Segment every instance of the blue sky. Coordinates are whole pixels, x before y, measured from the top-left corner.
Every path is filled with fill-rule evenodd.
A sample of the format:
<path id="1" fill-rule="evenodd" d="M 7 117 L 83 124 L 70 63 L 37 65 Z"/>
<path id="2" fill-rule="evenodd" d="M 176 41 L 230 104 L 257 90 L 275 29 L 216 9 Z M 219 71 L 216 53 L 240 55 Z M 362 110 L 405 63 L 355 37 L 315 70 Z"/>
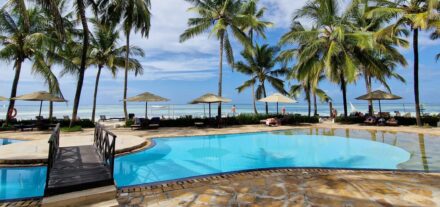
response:
<path id="1" fill-rule="evenodd" d="M 185 43 L 178 43 L 179 36 L 186 27 L 186 21 L 192 15 L 185 10 L 190 6 L 182 0 L 152 0 L 152 26 L 149 39 L 143 39 L 136 35 L 132 35 L 132 43 L 144 49 L 147 55 L 140 60 L 145 70 L 144 76 L 135 77 L 131 75 L 129 79 L 129 96 L 136 95 L 145 91 L 152 92 L 171 99 L 171 103 L 181 104 L 186 103 L 200 95 L 209 92 L 217 93 L 218 67 L 218 42 L 207 34 L 195 38 Z M 421 99 L 423 103 L 440 103 L 440 94 L 437 81 L 440 77 L 439 65 L 434 59 L 435 54 L 440 52 L 439 47 L 440 41 L 433 42 L 429 39 L 428 34 L 422 33 L 420 40 L 420 61 Z M 264 40 L 258 40 L 262 43 L 276 44 L 282 34 L 286 32 L 290 23 L 290 18 L 293 11 L 304 5 L 305 0 L 294 1 L 288 0 L 261 0 L 261 4 L 268 8 L 266 19 L 275 23 L 275 26 L 267 31 L 268 38 Z M 110 73 L 104 71 L 100 84 L 98 99 L 98 104 L 119 104 L 123 93 L 123 71 L 121 70 L 116 78 L 111 77 Z M 234 71 L 225 63 L 224 74 L 224 96 L 232 98 L 235 103 L 251 103 L 250 91 L 246 91 L 239 95 L 235 89 L 248 77 Z M 397 69 L 407 80 L 406 84 L 391 80 L 390 84 L 393 92 L 406 98 L 402 102 L 413 103 L 412 49 L 400 49 L 410 64 L 406 69 L 401 67 Z M 18 95 L 40 90 L 46 90 L 43 79 L 32 74 L 30 69 L 31 63 L 25 62 L 18 90 Z M 0 72 L 0 95 L 9 97 L 14 72 L 11 65 L 1 61 Z M 93 87 L 95 82 L 96 68 L 91 67 L 87 71 L 81 101 L 82 106 L 92 104 Z M 73 100 L 76 86 L 76 78 L 71 76 L 65 76 L 60 79 L 62 91 L 67 99 Z M 354 98 L 365 93 L 365 85 L 361 78 L 357 83 L 350 85 L 348 91 L 349 100 L 355 102 Z M 342 102 L 341 93 L 337 85 L 323 81 L 321 85 L 333 99 L 337 103 Z M 236 42 L 234 47 L 236 59 L 239 59 L 239 53 L 242 48 Z M 383 89 L 376 82 L 373 89 Z M 270 88 L 267 93 L 271 94 L 276 91 Z M 60 67 L 54 69 L 59 73 Z M 0 0 L 1 5 L 5 0 Z M 123 44 L 122 38 L 119 44 Z"/>

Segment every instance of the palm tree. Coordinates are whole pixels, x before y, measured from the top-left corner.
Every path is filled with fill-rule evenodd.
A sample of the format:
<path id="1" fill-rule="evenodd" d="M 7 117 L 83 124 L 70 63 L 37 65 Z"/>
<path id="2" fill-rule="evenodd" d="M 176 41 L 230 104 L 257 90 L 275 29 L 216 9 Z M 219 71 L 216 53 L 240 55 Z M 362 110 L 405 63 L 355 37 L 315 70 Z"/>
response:
<path id="1" fill-rule="evenodd" d="M 10 97 L 16 97 L 17 90 L 21 72 L 22 64 L 25 60 L 29 60 L 34 56 L 35 52 L 34 48 L 42 47 L 47 38 L 44 33 L 45 23 L 45 19 L 43 13 L 39 10 L 35 8 L 26 11 L 27 16 L 32 23 L 31 25 L 27 25 L 25 18 L 23 18 L 21 9 L 19 10 L 13 9 L 10 13 L 5 6 L 4 8 L 0 9 L 0 43 L 3 46 L 0 50 L 0 60 L 5 60 L 8 62 L 13 62 L 15 73 Z M 8 112 L 15 108 L 15 101 L 11 99 L 9 105 Z M 7 112 L 6 119 L 6 125 L 10 118 Z"/>
<path id="2" fill-rule="evenodd" d="M 367 17 L 372 18 L 385 15 L 397 16 L 397 19 L 394 24 L 390 26 L 390 29 L 397 30 L 402 26 L 408 26 L 412 30 L 413 38 L 414 66 L 414 85 L 415 107 L 417 123 L 418 126 L 422 126 L 422 123 L 420 111 L 419 84 L 419 61 L 418 38 L 420 30 L 427 30 L 436 26 L 439 25 L 439 19 L 437 11 L 438 7 L 438 0 L 401 0 L 391 1 L 383 0 L 379 1 L 377 6 L 367 13 Z"/>
<path id="3" fill-rule="evenodd" d="M 96 65 L 98 69 L 96 77 L 93 102 L 92 115 L 92 122 L 95 122 L 95 117 L 97 96 L 99 83 L 101 72 L 104 67 L 108 68 L 111 73 L 115 76 L 118 68 L 124 68 L 126 60 L 125 56 L 126 52 L 126 47 L 117 47 L 117 41 L 119 38 L 119 31 L 117 31 L 115 25 L 109 24 L 102 24 L 95 19 L 93 21 L 95 30 L 92 36 L 91 41 L 90 55 L 89 59 L 88 64 L 92 65 Z M 142 74 L 143 70 L 142 66 L 136 59 L 130 58 L 129 61 L 129 69 L 134 70 L 136 75 L 138 74 Z M 129 50 L 134 54 L 144 56 L 143 50 L 137 47 L 133 47 Z"/>
<path id="4" fill-rule="evenodd" d="M 280 93 L 287 94 L 284 88 L 284 81 L 278 77 L 287 74 L 287 68 L 274 69 L 280 61 L 278 55 L 280 50 L 276 47 L 271 47 L 267 44 L 260 46 L 257 44 L 253 50 L 245 49 L 241 54 L 245 61 L 246 62 L 238 61 L 233 67 L 239 72 L 249 76 L 252 78 L 242 83 L 244 84 L 237 88 L 238 92 L 241 92 L 255 84 L 258 83 L 258 86 L 256 90 L 256 97 L 259 99 L 267 97 L 266 85 L 266 81 Z M 265 108 L 267 114 L 269 113 L 268 108 L 267 102 Z"/>
<path id="5" fill-rule="evenodd" d="M 407 30 L 399 30 L 393 31 L 383 26 L 393 17 L 389 15 L 378 16 L 374 18 L 365 18 L 365 16 L 372 8 L 369 4 L 369 0 L 353 0 L 347 13 L 355 30 L 366 33 L 371 33 L 375 36 L 374 46 L 370 49 L 356 47 L 354 51 L 356 55 L 361 60 L 359 68 L 361 73 L 364 77 L 367 93 L 372 92 L 372 78 L 376 79 L 390 91 L 391 90 L 386 81 L 390 78 L 395 78 L 405 83 L 405 80 L 401 76 L 394 71 L 397 65 L 407 66 L 406 58 L 397 50 L 396 46 L 408 47 L 408 43 L 406 40 L 399 38 L 400 34 L 406 34 Z M 374 111 L 371 99 L 369 102 L 369 114 L 374 114 Z"/>
<path id="6" fill-rule="evenodd" d="M 117 23 L 121 22 L 124 32 L 126 39 L 126 55 L 124 81 L 124 95 L 123 100 L 127 99 L 128 81 L 128 73 L 130 69 L 130 35 L 133 30 L 136 32 L 140 31 L 141 36 L 148 38 L 151 25 L 150 21 L 151 17 L 150 9 L 151 5 L 150 0 L 103 0 L 100 6 L 106 6 L 106 12 L 105 17 L 106 21 L 109 21 Z M 125 119 L 128 120 L 127 102 L 123 102 L 124 107 L 124 111 Z"/>
<path id="7" fill-rule="evenodd" d="M 196 13 L 198 17 L 190 18 L 188 21 L 189 28 L 180 36 L 180 42 L 183 42 L 208 31 L 218 39 L 220 43 L 219 52 L 219 70 L 218 91 L 218 95 L 222 96 L 223 65 L 223 53 L 225 52 L 227 61 L 232 66 L 234 62 L 234 58 L 229 36 L 229 32 L 232 32 L 233 36 L 247 48 L 251 46 L 249 39 L 241 29 L 247 25 L 249 19 L 248 16 L 242 14 L 242 2 L 239 0 L 185 0 L 193 5 L 189 10 Z M 219 103 L 218 112 L 218 118 L 221 118 L 222 105 Z"/>
<path id="8" fill-rule="evenodd" d="M 261 36 L 265 39 L 266 38 L 265 33 L 266 27 L 270 27 L 274 24 L 273 23 L 266 21 L 262 21 L 261 19 L 264 15 L 266 8 L 262 8 L 258 9 L 257 2 L 258 4 L 258 0 L 250 0 L 243 5 L 243 12 L 241 12 L 247 16 L 248 16 L 249 20 L 243 29 L 245 33 L 246 32 L 250 39 L 251 44 L 254 45 L 254 32 L 257 36 Z M 252 94 L 253 106 L 255 114 L 259 114 L 258 113 L 256 105 L 255 90 L 255 85 L 252 85 L 251 90 L 252 90 Z"/>
<path id="9" fill-rule="evenodd" d="M 282 37 L 280 43 L 283 44 L 300 43 L 300 52 L 296 52 L 298 61 L 297 65 L 305 65 L 299 67 L 298 72 L 302 77 L 306 76 L 310 64 L 322 65 L 322 68 L 316 67 L 312 67 L 318 70 L 323 70 L 329 80 L 339 84 L 343 95 L 344 111 L 344 116 L 348 116 L 347 103 L 347 84 L 355 81 L 359 72 L 356 66 L 359 65 L 359 60 L 354 53 L 354 48 L 373 48 L 374 35 L 357 31 L 352 27 L 347 15 L 340 15 L 337 0 L 315 0 L 309 2 L 302 8 L 295 12 L 291 30 Z M 313 28 L 309 29 L 304 28 L 300 23 L 295 20 L 298 18 L 307 18 L 313 21 Z M 317 75 L 322 72 L 314 72 Z"/>

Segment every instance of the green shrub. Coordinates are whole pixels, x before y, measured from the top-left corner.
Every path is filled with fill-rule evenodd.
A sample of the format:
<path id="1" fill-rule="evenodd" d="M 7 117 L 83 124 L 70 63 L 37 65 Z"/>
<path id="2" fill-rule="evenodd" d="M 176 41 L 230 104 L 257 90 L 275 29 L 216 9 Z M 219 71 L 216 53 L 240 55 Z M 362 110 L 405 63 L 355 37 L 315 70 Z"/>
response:
<path id="1" fill-rule="evenodd" d="M 363 124 L 366 118 L 364 117 L 337 117 L 334 122 L 345 124 Z M 398 121 L 399 125 L 408 126 L 417 125 L 416 118 L 412 117 L 396 117 L 394 118 Z M 422 118 L 422 122 L 426 125 L 427 123 L 427 125 L 435 127 L 440 120 L 440 118 L 436 116 L 425 116 L 423 117 Z"/>
<path id="2" fill-rule="evenodd" d="M 78 125 L 71 127 L 62 127 L 61 130 L 63 132 L 77 132 L 82 131 L 82 127 Z"/>

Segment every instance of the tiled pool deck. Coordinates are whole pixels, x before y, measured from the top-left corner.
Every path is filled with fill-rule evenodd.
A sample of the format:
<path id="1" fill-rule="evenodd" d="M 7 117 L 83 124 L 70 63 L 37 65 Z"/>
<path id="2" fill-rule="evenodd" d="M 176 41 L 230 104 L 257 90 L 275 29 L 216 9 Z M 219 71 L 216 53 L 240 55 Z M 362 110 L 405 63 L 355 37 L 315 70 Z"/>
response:
<path id="1" fill-rule="evenodd" d="M 311 126 L 267 128 L 263 126 L 253 126 L 231 127 L 223 129 L 167 128 L 149 131 L 133 131 L 126 129 L 117 129 L 113 131 L 118 135 L 124 135 L 137 136 L 146 139 L 157 137 L 169 137 L 218 134 L 241 133 L 274 130 L 291 130 L 273 133 L 285 133 L 318 134 L 366 139 L 389 144 L 403 148 L 412 154 L 411 159 L 398 167 L 422 170 L 421 172 L 365 171 L 341 170 L 324 170 L 304 169 L 276 170 L 240 173 L 192 180 L 151 187 L 141 187 L 119 190 L 117 199 L 121 206 L 440 206 L 440 161 L 440 128 L 393 127 L 370 127 L 354 125 L 319 124 Z M 24 133 L 0 134 L 4 137 L 26 139 L 47 139 L 47 133 L 31 132 Z M 37 200 L 0 204 L 0 206 L 38 206 L 41 202 Z M 93 134 L 87 130 L 78 134 L 68 134 L 72 136 Z"/>
<path id="2" fill-rule="evenodd" d="M 165 185 L 140 188 L 123 189 L 119 191 L 117 199 L 122 206 L 234 206 L 440 206 L 440 174 L 370 171 L 328 170 L 321 170 L 308 169 L 304 170 L 274 170 L 233 174 L 173 183 Z"/>

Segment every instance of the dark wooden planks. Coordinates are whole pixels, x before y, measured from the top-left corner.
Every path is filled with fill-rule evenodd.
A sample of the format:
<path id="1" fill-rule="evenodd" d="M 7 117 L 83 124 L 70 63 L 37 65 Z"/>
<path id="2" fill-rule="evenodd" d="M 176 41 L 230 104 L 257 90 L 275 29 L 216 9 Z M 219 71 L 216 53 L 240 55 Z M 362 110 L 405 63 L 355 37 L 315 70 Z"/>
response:
<path id="1" fill-rule="evenodd" d="M 48 187 L 45 193 L 46 196 L 72 192 L 97 187 L 114 184 L 114 182 L 110 171 L 108 167 L 104 165 L 96 149 L 93 145 L 88 146 L 80 146 L 59 148 L 59 150 L 49 177 Z"/>

